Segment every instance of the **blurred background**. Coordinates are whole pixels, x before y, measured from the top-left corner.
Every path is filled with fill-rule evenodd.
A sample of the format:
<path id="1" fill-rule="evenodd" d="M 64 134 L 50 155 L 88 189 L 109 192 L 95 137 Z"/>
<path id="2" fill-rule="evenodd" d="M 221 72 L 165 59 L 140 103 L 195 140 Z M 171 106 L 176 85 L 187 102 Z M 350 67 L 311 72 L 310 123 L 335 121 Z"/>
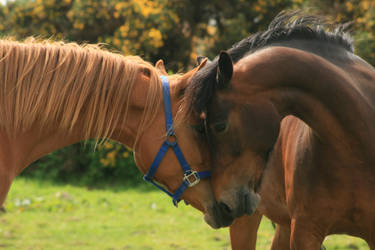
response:
<path id="1" fill-rule="evenodd" d="M 328 16 L 332 21 L 341 23 L 352 22 L 352 34 L 355 40 L 356 53 L 375 66 L 375 1 L 371 0 L 242 0 L 126 0 L 2 0 L 0 4 L 0 36 L 12 36 L 18 39 L 33 36 L 71 41 L 107 44 L 107 48 L 129 55 L 139 55 L 154 64 L 158 59 L 163 59 L 169 72 L 183 72 L 195 65 L 196 55 L 205 55 L 211 58 L 221 50 L 230 48 L 232 44 L 266 27 L 277 13 L 286 9 L 308 8 L 310 12 Z M 108 180 L 112 183 L 117 180 L 131 184 L 141 183 L 140 175 L 134 165 L 131 150 L 112 142 L 107 142 L 94 150 L 92 146 L 95 143 L 90 141 L 72 146 L 53 153 L 34 163 L 32 167 L 28 168 L 23 174 L 64 181 L 75 179 L 82 184 L 89 185 Z"/>

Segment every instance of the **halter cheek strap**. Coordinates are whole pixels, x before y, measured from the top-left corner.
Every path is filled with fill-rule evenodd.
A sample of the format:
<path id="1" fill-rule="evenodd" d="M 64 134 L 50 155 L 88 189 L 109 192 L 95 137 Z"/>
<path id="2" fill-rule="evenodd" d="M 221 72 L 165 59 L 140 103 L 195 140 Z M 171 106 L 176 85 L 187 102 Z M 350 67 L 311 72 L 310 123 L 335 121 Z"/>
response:
<path id="1" fill-rule="evenodd" d="M 164 106 L 166 121 L 166 132 L 167 130 L 166 138 L 154 159 L 148 172 L 144 175 L 143 180 L 150 182 L 159 189 L 161 190 L 171 197 L 173 203 L 176 207 L 181 198 L 180 198 L 183 193 L 188 187 L 192 187 L 199 183 L 200 179 L 209 178 L 210 176 L 210 171 L 203 171 L 199 172 L 192 170 L 183 155 L 182 151 L 178 145 L 177 140 L 173 127 L 173 122 L 171 108 L 171 104 L 169 86 L 168 78 L 165 76 L 161 76 L 162 84 L 163 88 Z M 157 183 L 152 180 L 165 154 L 170 147 L 175 154 L 184 172 L 184 176 L 181 184 L 177 190 L 173 194 Z"/>

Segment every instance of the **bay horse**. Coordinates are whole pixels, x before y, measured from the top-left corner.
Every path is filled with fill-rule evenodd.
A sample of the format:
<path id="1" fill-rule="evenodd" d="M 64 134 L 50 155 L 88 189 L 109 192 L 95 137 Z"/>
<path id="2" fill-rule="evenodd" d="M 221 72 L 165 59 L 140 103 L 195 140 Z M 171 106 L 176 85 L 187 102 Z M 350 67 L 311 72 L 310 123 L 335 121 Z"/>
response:
<path id="1" fill-rule="evenodd" d="M 371 249 L 375 249 L 375 200 L 373 196 L 375 187 L 375 71 L 373 67 L 353 53 L 353 42 L 343 26 L 328 26 L 322 18 L 304 14 L 298 11 L 289 13 L 283 12 L 272 21 L 268 29 L 243 40 L 227 51 L 222 51 L 218 57 L 195 74 L 185 92 L 185 113 L 187 117 L 196 116 L 196 133 L 210 145 L 212 181 L 216 199 L 227 216 L 214 216 L 216 228 L 231 225 L 234 219 L 246 215 L 236 222 L 231 230 L 232 240 L 247 241 L 244 232 L 252 232 L 248 237 L 254 240 L 261 216 L 265 215 L 277 224 L 272 249 L 295 249 L 302 250 L 319 249 L 325 237 L 330 234 L 348 234 L 362 238 L 368 243 Z M 256 243 L 247 244 L 246 249 L 253 249 Z"/>
<path id="2" fill-rule="evenodd" d="M 182 75 L 163 76 L 163 84 L 160 77 L 165 73 L 160 61 L 156 68 L 137 56 L 125 56 L 102 49 L 97 45 L 82 45 L 29 38 L 22 42 L 5 39 L 0 40 L 0 198 L 0 207 L 3 203 L 13 180 L 24 168 L 47 153 L 77 142 L 91 138 L 99 140 L 112 139 L 133 148 L 135 160 L 138 167 L 145 174 L 145 180 L 150 181 L 172 197 L 175 205 L 181 198 L 204 213 L 208 222 L 212 213 L 206 212 L 215 208 L 216 203 L 209 180 L 199 180 L 208 177 L 208 167 L 196 146 L 192 144 L 193 132 L 185 127 L 173 128 L 173 119 L 181 102 L 183 92 L 192 76 L 198 67 Z M 183 153 L 190 156 L 187 162 L 183 157 Z M 155 179 L 164 186 L 156 184 Z"/>

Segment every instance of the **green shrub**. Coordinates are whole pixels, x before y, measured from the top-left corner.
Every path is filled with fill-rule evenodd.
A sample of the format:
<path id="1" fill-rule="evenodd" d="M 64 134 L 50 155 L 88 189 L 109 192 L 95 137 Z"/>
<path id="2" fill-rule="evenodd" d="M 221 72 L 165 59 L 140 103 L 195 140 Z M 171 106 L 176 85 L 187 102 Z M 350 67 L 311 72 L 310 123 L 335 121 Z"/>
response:
<path id="1" fill-rule="evenodd" d="M 132 151 L 120 144 L 113 141 L 107 141 L 95 147 L 95 141 L 87 141 L 70 146 L 51 153 L 33 163 L 33 164 L 24 171 L 23 175 L 41 178 L 46 178 L 59 181 L 68 181 L 77 182 L 83 185 L 93 185 L 101 182 L 116 183 L 121 182 L 126 184 L 133 185 L 142 182 L 141 174 L 135 164 Z"/>

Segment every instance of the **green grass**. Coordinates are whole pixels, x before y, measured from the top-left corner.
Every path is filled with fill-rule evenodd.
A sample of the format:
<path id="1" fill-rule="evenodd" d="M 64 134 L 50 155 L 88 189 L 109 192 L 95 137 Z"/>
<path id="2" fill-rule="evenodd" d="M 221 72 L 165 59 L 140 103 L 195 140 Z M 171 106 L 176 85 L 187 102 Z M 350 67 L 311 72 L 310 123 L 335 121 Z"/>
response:
<path id="1" fill-rule="evenodd" d="M 18 178 L 13 185 L 5 205 L 7 213 L 0 215 L 0 249 L 146 249 L 230 249 L 228 229 L 213 230 L 204 222 L 200 212 L 188 206 L 181 204 L 178 209 L 173 207 L 169 198 L 160 192 L 141 185 L 136 188 L 114 187 L 99 190 L 76 186 L 56 184 L 47 181 L 29 180 L 25 178 Z M 369 249 L 363 241 L 352 237 L 336 236 L 330 236 L 325 242 L 326 249 Z M 273 235 L 273 230 L 271 224 L 268 220 L 263 220 L 260 229 L 258 239 L 258 249 L 268 249 Z"/>

